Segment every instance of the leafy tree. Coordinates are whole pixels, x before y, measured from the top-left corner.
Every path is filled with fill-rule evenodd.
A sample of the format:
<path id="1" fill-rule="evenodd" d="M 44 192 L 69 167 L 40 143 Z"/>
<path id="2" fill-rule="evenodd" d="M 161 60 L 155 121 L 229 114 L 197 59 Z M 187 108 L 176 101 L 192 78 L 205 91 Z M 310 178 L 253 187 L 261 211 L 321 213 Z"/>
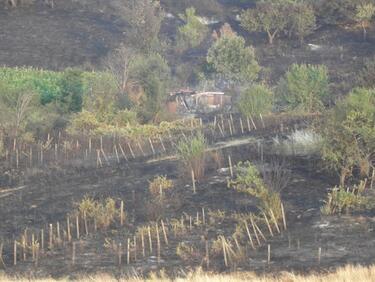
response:
<path id="1" fill-rule="evenodd" d="M 363 30 L 363 36 L 364 42 L 367 38 L 367 30 L 366 28 L 369 23 L 375 14 L 375 5 L 371 3 L 361 3 L 356 6 L 355 20 L 360 23 Z"/>
<path id="2" fill-rule="evenodd" d="M 375 149 L 375 89 L 356 88 L 345 99 L 337 104 L 326 116 L 320 129 L 324 140 L 322 151 L 323 158 L 331 168 L 340 173 L 340 184 L 343 188 L 347 178 L 352 174 L 354 168 L 359 168 L 363 175 L 368 175 L 373 161 Z"/>
<path id="3" fill-rule="evenodd" d="M 122 8 L 122 10 L 125 15 L 126 20 L 127 20 L 131 27 L 129 36 L 133 46 L 146 52 L 152 50 L 153 45 L 158 42 L 158 37 L 163 19 L 164 15 L 163 11 L 158 0 L 128 0 Z"/>
<path id="4" fill-rule="evenodd" d="M 355 10 L 356 1 L 350 0 L 313 0 L 315 1 L 310 1 L 314 6 L 317 16 L 322 23 L 329 24 L 337 24 L 350 21 L 353 18 Z"/>
<path id="5" fill-rule="evenodd" d="M 323 100 L 327 97 L 329 89 L 328 72 L 327 68 L 323 65 L 319 65 L 315 66 L 311 65 L 303 65 L 293 64 L 290 69 L 285 75 L 285 77 L 280 80 L 278 86 L 278 91 L 283 102 L 288 109 L 307 112 L 311 112 L 310 113 L 319 111 L 324 107 Z"/>
<path id="6" fill-rule="evenodd" d="M 302 43 L 307 35 L 311 34 L 315 27 L 316 21 L 314 10 L 311 5 L 303 3 L 294 3 L 288 5 L 289 15 L 289 33 L 297 36 L 301 43 Z"/>
<path id="7" fill-rule="evenodd" d="M 284 30 L 288 23 L 288 21 L 286 5 L 279 2 L 271 1 L 266 1 L 262 2 L 257 2 L 255 9 L 249 9 L 244 12 L 241 16 L 241 26 L 246 30 L 250 32 L 255 31 L 266 32 L 268 36 L 268 40 L 269 44 L 273 44 L 274 39 L 280 31 Z"/>
<path id="8" fill-rule="evenodd" d="M 207 62 L 212 65 L 215 72 L 231 83 L 238 82 L 251 82 L 257 79 L 260 68 L 256 60 L 254 48 L 252 46 L 246 47 L 244 38 L 236 35 L 229 36 L 225 35 L 215 41 L 208 51 L 207 58 Z"/>
<path id="9" fill-rule="evenodd" d="M 139 85 L 143 90 L 144 94 L 141 98 L 141 102 L 138 108 L 138 113 L 143 121 L 149 121 L 155 119 L 158 113 L 161 109 L 162 104 L 164 101 L 170 81 L 170 69 L 165 59 L 160 54 L 152 54 L 145 56 L 138 56 L 131 66 L 130 74 L 130 80 L 134 83 Z"/>
<path id="10" fill-rule="evenodd" d="M 78 70 L 70 69 L 64 71 L 60 80 L 59 85 L 61 93 L 58 99 L 59 104 L 61 109 L 63 113 L 76 113 L 82 110 L 83 99 L 83 95 L 84 91 L 82 79 L 82 72 Z"/>
<path id="11" fill-rule="evenodd" d="M 178 27 L 177 41 L 177 45 L 181 50 L 185 50 L 190 48 L 194 48 L 200 45 L 208 33 L 208 29 L 205 24 L 202 23 L 196 14 L 195 8 L 191 7 L 185 10 L 185 14 L 180 14 L 179 16 L 185 23 L 185 25 Z"/>
<path id="12" fill-rule="evenodd" d="M 256 84 L 251 86 L 242 93 L 241 94 L 238 103 L 238 108 L 241 113 L 245 116 L 257 115 L 267 113 L 271 111 L 273 106 L 273 92 L 264 85 L 260 84 Z"/>

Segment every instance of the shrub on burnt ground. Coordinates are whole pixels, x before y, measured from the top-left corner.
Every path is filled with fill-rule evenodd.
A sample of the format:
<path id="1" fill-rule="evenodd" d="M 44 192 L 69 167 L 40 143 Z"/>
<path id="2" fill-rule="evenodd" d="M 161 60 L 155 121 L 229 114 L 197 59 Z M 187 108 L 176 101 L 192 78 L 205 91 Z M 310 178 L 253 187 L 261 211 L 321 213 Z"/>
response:
<path id="1" fill-rule="evenodd" d="M 112 224 L 119 213 L 116 207 L 115 202 L 112 198 L 108 198 L 102 201 L 96 200 L 87 196 L 79 203 L 78 210 L 81 216 L 85 216 L 89 220 L 95 220 L 98 228 L 106 229 Z"/>
<path id="2" fill-rule="evenodd" d="M 357 212 L 363 211 L 375 208 L 374 199 L 371 197 L 365 195 L 364 193 L 366 182 L 362 180 L 359 185 L 354 186 L 352 189 L 343 187 L 336 187 L 328 194 L 328 198 L 325 202 L 321 209 L 322 214 L 327 215 L 340 214 L 344 213 Z"/>
<path id="3" fill-rule="evenodd" d="M 206 149 L 207 145 L 203 133 L 199 133 L 194 136 L 190 137 L 180 141 L 177 146 L 177 152 L 185 167 L 186 173 L 187 175 L 191 175 L 191 171 L 194 171 L 195 178 L 198 180 L 203 178 L 205 171 L 205 167 Z"/>
<path id="4" fill-rule="evenodd" d="M 228 186 L 238 191 L 257 198 L 260 202 L 259 209 L 268 215 L 272 216 L 272 212 L 277 220 L 282 219 L 281 205 L 281 201 L 280 194 L 272 189 L 266 185 L 264 181 L 261 177 L 260 173 L 254 165 L 249 162 L 239 163 L 236 167 L 237 175 L 236 179 L 228 181 Z"/>
<path id="5" fill-rule="evenodd" d="M 149 184 L 149 190 L 152 195 L 153 197 L 154 195 L 154 199 L 159 199 L 161 200 L 166 191 L 171 189 L 174 185 L 172 180 L 169 179 L 165 176 L 156 176 Z"/>
<path id="6" fill-rule="evenodd" d="M 182 242 L 178 244 L 176 249 L 176 253 L 182 260 L 186 262 L 201 261 L 202 259 L 202 254 L 200 253 L 198 248 L 188 243 Z"/>

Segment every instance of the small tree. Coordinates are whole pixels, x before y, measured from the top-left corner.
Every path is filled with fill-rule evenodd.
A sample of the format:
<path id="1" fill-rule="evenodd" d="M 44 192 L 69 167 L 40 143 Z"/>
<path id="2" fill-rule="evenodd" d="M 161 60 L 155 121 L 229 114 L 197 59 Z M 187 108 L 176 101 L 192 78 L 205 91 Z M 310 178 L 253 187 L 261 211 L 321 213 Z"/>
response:
<path id="1" fill-rule="evenodd" d="M 257 115 L 267 113 L 271 111 L 273 106 L 273 92 L 264 85 L 256 84 L 251 86 L 242 93 L 241 92 L 240 98 L 238 102 L 238 108 L 242 115 L 246 116 Z"/>
<path id="2" fill-rule="evenodd" d="M 287 6 L 290 7 L 289 14 L 289 32 L 296 35 L 302 44 L 304 39 L 307 35 L 311 34 L 315 27 L 316 21 L 314 10 L 311 5 L 303 3 L 295 3 Z"/>
<path id="3" fill-rule="evenodd" d="M 190 172 L 193 171 L 196 179 L 201 179 L 204 175 L 205 165 L 206 145 L 206 141 L 202 133 L 200 133 L 195 136 L 189 138 L 185 140 L 182 140 L 178 143 L 177 148 L 178 154 L 180 158 L 183 162 L 187 169 L 187 174 L 190 175 Z"/>
<path id="4" fill-rule="evenodd" d="M 360 23 L 363 31 L 363 40 L 365 41 L 367 38 L 367 27 L 372 18 L 375 14 L 375 5 L 371 3 L 361 3 L 356 6 L 356 9 L 355 20 Z"/>
<path id="5" fill-rule="evenodd" d="M 185 14 L 180 14 L 179 16 L 185 23 L 185 25 L 178 27 L 177 42 L 178 49 L 185 50 L 190 48 L 194 48 L 200 45 L 204 39 L 207 35 L 208 29 L 200 20 L 196 14 L 195 8 L 191 7 L 185 10 Z"/>
<path id="6" fill-rule="evenodd" d="M 328 76 L 328 71 L 326 67 L 322 65 L 315 66 L 311 65 L 301 65 L 293 64 L 290 69 L 280 81 L 278 85 L 278 91 L 286 107 L 290 110 L 294 110 L 312 113 L 320 111 L 324 106 L 323 102 L 325 97 L 327 97 L 329 85 Z"/>
<path id="7" fill-rule="evenodd" d="M 234 34 L 230 36 L 223 35 L 218 39 L 214 43 L 208 51 L 207 58 L 207 62 L 212 65 L 214 71 L 220 75 L 230 83 L 239 82 L 251 82 L 257 79 L 260 68 L 256 60 L 254 49 L 250 46 L 246 48 L 244 38 L 243 38 Z"/>
<path id="8" fill-rule="evenodd" d="M 326 161 L 330 168 L 340 173 L 340 186 L 344 187 L 346 179 L 352 174 L 354 168 L 359 168 L 363 175 L 368 175 L 370 171 L 373 154 L 375 150 L 375 89 L 369 90 L 362 88 L 354 90 L 342 101 L 337 104 L 333 110 L 331 110 L 323 120 L 324 121 L 320 128 L 324 141 L 322 151 L 322 158 Z"/>
<path id="9" fill-rule="evenodd" d="M 280 31 L 284 30 L 287 25 L 288 21 L 286 5 L 273 1 L 266 1 L 262 2 L 257 2 L 255 9 L 249 9 L 244 12 L 241 16 L 241 26 L 246 30 L 250 32 L 254 31 L 265 32 L 267 33 L 268 39 L 269 44 L 273 44 L 275 38 Z"/>
<path id="10" fill-rule="evenodd" d="M 61 78 L 59 82 L 59 86 L 61 91 L 59 98 L 58 96 L 58 101 L 61 109 L 63 113 L 76 113 L 82 110 L 83 100 L 83 93 L 84 91 L 82 79 L 82 73 L 80 70 L 70 69 L 66 69 L 63 73 Z"/>

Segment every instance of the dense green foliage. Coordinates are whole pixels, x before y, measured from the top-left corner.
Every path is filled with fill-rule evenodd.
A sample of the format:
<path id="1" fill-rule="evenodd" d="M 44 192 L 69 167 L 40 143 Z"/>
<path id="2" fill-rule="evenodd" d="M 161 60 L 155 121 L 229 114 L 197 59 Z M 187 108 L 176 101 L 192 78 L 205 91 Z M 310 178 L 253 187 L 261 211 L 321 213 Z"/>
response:
<path id="1" fill-rule="evenodd" d="M 323 65 L 318 66 L 308 65 L 301 65 L 293 64 L 289 70 L 285 75 L 285 77 L 281 79 L 278 85 L 278 92 L 285 107 L 290 110 L 307 112 L 312 113 L 321 111 L 324 105 L 324 101 L 327 97 L 329 90 L 328 69 Z"/>
<path id="2" fill-rule="evenodd" d="M 370 171 L 372 155 L 375 151 L 375 89 L 368 90 L 361 88 L 354 90 L 342 101 L 337 104 L 334 109 L 328 112 L 321 127 L 321 131 L 324 138 L 324 143 L 322 151 L 323 158 L 328 164 L 333 169 L 340 173 L 340 183 L 343 187 L 347 177 L 351 176 L 354 168 L 359 168 L 362 175 L 368 175 Z"/>
<path id="3" fill-rule="evenodd" d="M 249 116 L 254 115 L 258 116 L 259 114 L 263 114 L 271 112 L 273 107 L 273 94 L 271 90 L 267 88 L 267 86 L 259 84 L 256 84 L 251 86 L 241 93 L 238 103 L 238 108 L 241 114 L 248 117 Z"/>
<path id="4" fill-rule="evenodd" d="M 199 46 L 204 39 L 207 35 L 208 29 L 200 20 L 196 14 L 195 10 L 193 7 L 186 9 L 185 14 L 179 14 L 180 18 L 186 23 L 178 28 L 177 39 L 177 48 L 182 51 Z"/>
<path id="5" fill-rule="evenodd" d="M 226 80 L 231 83 L 240 82 L 244 82 L 249 83 L 257 79 L 260 68 L 256 60 L 254 49 L 250 46 L 246 47 L 244 38 L 233 34 L 234 35 L 223 35 L 217 39 L 208 51 L 207 58 L 207 62 L 212 65 L 217 74 Z"/>

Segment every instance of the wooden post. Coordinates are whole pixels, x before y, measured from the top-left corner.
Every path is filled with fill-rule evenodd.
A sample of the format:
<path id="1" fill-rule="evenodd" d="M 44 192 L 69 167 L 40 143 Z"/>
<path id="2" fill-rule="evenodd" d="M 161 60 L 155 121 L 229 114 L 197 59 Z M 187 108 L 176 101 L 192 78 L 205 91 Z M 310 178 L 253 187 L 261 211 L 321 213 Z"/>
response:
<path id="1" fill-rule="evenodd" d="M 277 222 L 276 218 L 272 210 L 270 210 L 272 220 L 273 220 L 275 226 L 278 233 L 282 233 L 280 231 L 280 229 Z"/>
<path id="2" fill-rule="evenodd" d="M 257 241 L 258 245 L 261 246 L 261 243 L 259 237 L 257 233 L 257 230 L 256 230 L 252 216 L 250 218 L 251 224 L 253 228 L 254 233 Z"/>
<path id="3" fill-rule="evenodd" d="M 206 260 L 206 268 L 209 269 L 210 262 L 209 253 L 209 244 L 207 238 L 205 241 Z M 216 119 L 216 116 L 215 117 Z"/>
<path id="4" fill-rule="evenodd" d="M 269 243 L 268 245 L 268 254 L 267 258 L 268 266 L 270 264 L 271 258 L 271 247 Z"/>
<path id="5" fill-rule="evenodd" d="M 202 211 L 202 222 L 204 226 L 206 222 L 205 217 L 205 210 L 203 206 Z"/>
<path id="6" fill-rule="evenodd" d="M 80 239 L 80 235 L 79 220 L 79 215 L 77 215 L 76 218 L 76 233 L 77 239 Z"/>
<path id="7" fill-rule="evenodd" d="M 250 114 L 250 119 L 252 123 L 255 130 L 257 130 L 256 124 L 255 123 Z"/>
<path id="8" fill-rule="evenodd" d="M 67 238 L 68 242 L 71 242 L 71 234 L 70 223 L 70 219 L 68 215 L 67 217 Z"/>
<path id="9" fill-rule="evenodd" d="M 142 147 L 139 141 L 137 141 L 137 144 L 143 156 L 146 157 L 146 156 L 145 152 L 144 152 Z"/>
<path id="10" fill-rule="evenodd" d="M 256 222 L 252 219 L 253 221 L 253 223 L 257 231 L 265 242 L 267 241 L 267 240 L 263 233 L 260 229 Z"/>
<path id="11" fill-rule="evenodd" d="M 267 217 L 265 213 L 263 211 L 263 215 L 265 219 L 267 226 L 271 236 L 274 237 L 274 235 L 272 229 L 270 225 Z"/>
<path id="12" fill-rule="evenodd" d="M 281 208 L 283 219 L 284 230 L 287 230 L 286 218 L 284 208 L 283 203 L 281 203 Z"/>
<path id="13" fill-rule="evenodd" d="M 32 256 L 32 261 L 35 261 L 36 254 L 35 251 L 35 236 L 33 232 L 32 235 L 31 240 Z M 1 258 L 1 253 L 0 256 Z"/>
<path id="14" fill-rule="evenodd" d="M 159 135 L 159 139 L 162 146 L 164 152 L 166 152 L 166 149 L 163 142 L 161 137 Z"/>
<path id="15" fill-rule="evenodd" d="M 121 241 L 118 245 L 118 265 L 121 266 L 122 254 L 122 246 Z"/>
<path id="16" fill-rule="evenodd" d="M 263 119 L 262 114 L 260 114 L 260 118 L 262 123 L 263 128 L 265 128 L 265 124 Z"/>
<path id="17" fill-rule="evenodd" d="M 89 233 L 88 231 L 88 227 L 87 220 L 86 211 L 84 211 L 83 216 L 84 221 L 85 233 L 87 237 Z"/>
<path id="18" fill-rule="evenodd" d="M 318 252 L 318 262 L 319 266 L 321 262 L 321 255 L 322 251 L 321 247 L 319 247 Z"/>
<path id="19" fill-rule="evenodd" d="M 142 253 L 143 257 L 145 257 L 145 246 L 144 237 L 143 228 L 141 231 L 141 239 Z"/>
<path id="20" fill-rule="evenodd" d="M 16 152 L 16 167 L 18 170 L 19 166 L 19 152 L 17 147 Z"/>
<path id="21" fill-rule="evenodd" d="M 224 261 L 225 266 L 228 267 L 228 263 L 227 259 L 226 248 L 225 244 L 224 237 L 221 237 L 222 242 L 222 246 Z"/>
<path id="22" fill-rule="evenodd" d="M 13 265 L 15 266 L 17 263 L 17 242 L 15 239 L 13 249 Z"/>
<path id="23" fill-rule="evenodd" d="M 233 171 L 231 157 L 229 154 L 228 159 L 229 165 L 231 178 L 233 178 Z"/>
<path id="24" fill-rule="evenodd" d="M 109 160 L 105 153 L 103 149 L 102 148 L 101 152 L 103 156 L 106 161 L 107 165 L 111 165 L 110 164 Z"/>
<path id="25" fill-rule="evenodd" d="M 133 158 L 134 159 L 135 159 L 135 155 L 130 144 L 131 143 L 127 143 L 128 146 L 130 151 Z"/>
<path id="26" fill-rule="evenodd" d="M 31 169 L 32 165 L 32 160 L 33 158 L 32 157 L 33 151 L 31 146 L 30 145 L 29 159 L 29 165 Z"/>
<path id="27" fill-rule="evenodd" d="M 192 218 L 193 217 L 189 216 L 189 230 L 192 231 Z"/>
<path id="28" fill-rule="evenodd" d="M 240 123 L 241 133 L 244 134 L 244 130 L 242 118 L 240 116 L 239 122 L 240 120 Z"/>
<path id="29" fill-rule="evenodd" d="M 228 120 L 229 129 L 230 131 L 230 135 L 233 136 L 233 132 L 230 120 Z"/>
<path id="30" fill-rule="evenodd" d="M 164 238 L 165 244 L 168 245 L 168 240 L 166 231 L 165 226 L 163 220 L 161 220 L 161 222 Z"/>
<path id="31" fill-rule="evenodd" d="M 157 242 L 157 260 L 159 264 L 160 262 L 160 255 L 161 251 L 160 240 L 159 231 L 158 224 L 156 224 L 156 228 Z"/>
<path id="32" fill-rule="evenodd" d="M 248 116 L 247 119 L 247 124 L 248 130 L 250 133 L 251 129 L 249 117 Z"/>
<path id="33" fill-rule="evenodd" d="M 53 248 L 53 224 L 49 224 L 49 248 L 51 251 Z"/>
<path id="34" fill-rule="evenodd" d="M 60 226 L 59 222 L 58 221 L 56 226 L 57 238 L 57 244 L 59 245 L 61 243 L 61 239 Z"/>
<path id="35" fill-rule="evenodd" d="M 134 257 L 135 263 L 137 260 L 137 243 L 136 236 L 134 236 Z"/>
<path id="36" fill-rule="evenodd" d="M 221 134 L 224 139 L 225 135 L 221 126 L 220 125 L 219 123 L 218 126 L 218 127 Z"/>
<path id="37" fill-rule="evenodd" d="M 150 255 L 152 252 L 152 244 L 151 229 L 149 225 L 148 227 L 148 233 L 149 241 Z"/>
<path id="38" fill-rule="evenodd" d="M 6 268 L 3 258 L 3 248 L 4 244 L 2 242 L 0 245 L 0 262 L 3 266 L 4 270 Z"/>
<path id="39" fill-rule="evenodd" d="M 130 238 L 128 238 L 127 241 L 127 263 L 129 266 L 130 262 Z"/>
<path id="40" fill-rule="evenodd" d="M 120 210 L 120 225 L 123 226 L 124 222 L 124 203 L 125 202 L 121 201 Z"/>
<path id="41" fill-rule="evenodd" d="M 72 245 L 72 262 L 73 266 L 75 264 L 76 256 L 76 242 L 73 242 Z"/>
<path id="42" fill-rule="evenodd" d="M 191 173 L 192 180 L 193 190 L 193 194 L 196 194 L 196 188 L 195 177 L 194 170 L 192 170 Z"/>
<path id="43" fill-rule="evenodd" d="M 91 156 L 92 148 L 92 140 L 90 136 L 88 146 L 89 148 L 89 152 Z"/>
<path id="44" fill-rule="evenodd" d="M 41 229 L 41 247 L 43 253 L 44 251 L 44 229 Z"/>
<path id="45" fill-rule="evenodd" d="M 117 163 L 120 164 L 120 160 L 118 152 L 117 147 L 118 146 L 114 145 L 114 150 L 116 155 Z"/>
<path id="46" fill-rule="evenodd" d="M 148 138 L 150 144 L 153 154 L 154 156 L 155 154 L 155 152 L 153 144 L 151 138 Z"/>
<path id="47" fill-rule="evenodd" d="M 245 221 L 244 221 L 247 234 L 252 248 L 255 250 L 255 246 L 252 239 L 248 226 L 247 222 Z"/>
<path id="48" fill-rule="evenodd" d="M 128 159 L 120 143 L 118 144 L 122 155 L 127 162 L 128 160 Z"/>

